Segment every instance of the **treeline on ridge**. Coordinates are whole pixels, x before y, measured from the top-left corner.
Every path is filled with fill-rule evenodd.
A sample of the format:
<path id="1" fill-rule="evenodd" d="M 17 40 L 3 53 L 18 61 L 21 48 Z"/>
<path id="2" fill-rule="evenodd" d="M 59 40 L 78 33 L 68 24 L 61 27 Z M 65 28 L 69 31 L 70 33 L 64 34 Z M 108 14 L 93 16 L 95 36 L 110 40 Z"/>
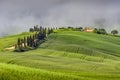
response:
<path id="1" fill-rule="evenodd" d="M 29 50 L 38 48 L 41 43 L 45 41 L 45 39 L 47 36 L 48 35 L 52 33 L 53 33 L 54 28 L 45 28 L 41 26 L 39 28 L 37 24 L 36 26 L 33 27 L 35 28 L 30 28 L 29 32 L 33 32 L 33 35 L 28 36 L 24 36 L 24 38 L 18 38 L 17 44 L 15 44 L 15 51 L 19 52 L 23 52 Z"/>
<path id="2" fill-rule="evenodd" d="M 79 31 L 88 32 L 92 32 L 98 34 L 108 34 L 106 30 L 103 28 L 98 28 L 88 27 L 82 28 L 84 27 L 74 27 L 68 26 L 70 27 L 61 27 L 58 29 L 68 30 Z M 115 35 L 119 33 L 118 30 L 115 29 L 110 32 L 112 33 L 110 34 Z"/>

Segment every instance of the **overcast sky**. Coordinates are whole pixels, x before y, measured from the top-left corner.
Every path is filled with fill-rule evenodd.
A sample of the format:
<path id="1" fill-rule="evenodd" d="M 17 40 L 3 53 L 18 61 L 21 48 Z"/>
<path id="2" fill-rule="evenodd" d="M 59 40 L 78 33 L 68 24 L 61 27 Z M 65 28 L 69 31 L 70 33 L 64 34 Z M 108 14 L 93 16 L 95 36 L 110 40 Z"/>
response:
<path id="1" fill-rule="evenodd" d="M 67 26 L 84 26 L 82 27 L 88 26 L 99 27 L 103 27 L 109 30 L 113 29 L 117 29 L 120 30 L 120 0 L 0 0 L 0 35 L 2 35 L 12 33 L 18 33 L 23 31 L 27 31 L 29 27 L 31 27 L 36 24 L 48 27 L 50 26 L 51 27 L 56 26 L 54 27 Z"/>

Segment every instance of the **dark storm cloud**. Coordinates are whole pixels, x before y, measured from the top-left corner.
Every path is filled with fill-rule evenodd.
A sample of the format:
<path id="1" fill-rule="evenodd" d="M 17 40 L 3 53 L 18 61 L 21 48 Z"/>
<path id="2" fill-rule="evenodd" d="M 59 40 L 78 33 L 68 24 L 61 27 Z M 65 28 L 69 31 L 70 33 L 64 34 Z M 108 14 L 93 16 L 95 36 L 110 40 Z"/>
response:
<path id="1" fill-rule="evenodd" d="M 118 0 L 0 0 L 0 35 L 12 33 L 17 33 L 19 32 L 28 30 L 29 27 L 31 27 L 36 24 L 46 26 L 46 27 L 51 26 L 81 26 L 85 27 L 85 26 L 104 27 L 108 29 L 108 30 L 115 29 L 120 29 L 120 8 L 119 10 L 120 5 L 120 1 Z"/>

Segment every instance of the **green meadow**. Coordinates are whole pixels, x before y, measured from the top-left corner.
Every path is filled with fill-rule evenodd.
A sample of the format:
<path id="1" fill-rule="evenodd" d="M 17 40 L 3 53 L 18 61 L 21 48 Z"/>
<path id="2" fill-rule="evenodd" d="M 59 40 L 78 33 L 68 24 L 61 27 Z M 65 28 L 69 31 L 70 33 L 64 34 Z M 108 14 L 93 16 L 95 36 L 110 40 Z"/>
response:
<path id="1" fill-rule="evenodd" d="M 24 52 L 20 52 L 8 51 L 4 48 L 6 48 L 13 45 L 17 43 L 17 39 L 18 37 L 22 37 L 33 34 L 34 33 L 24 33 L 16 35 L 0 38 L 0 80 L 119 80 L 120 78 L 120 37 L 110 36 L 112 35 L 106 35 L 91 33 L 77 31 L 73 31 L 69 30 L 70 31 L 64 30 L 56 30 L 55 33 L 50 34 L 46 39 L 46 41 L 40 45 L 37 49 Z"/>

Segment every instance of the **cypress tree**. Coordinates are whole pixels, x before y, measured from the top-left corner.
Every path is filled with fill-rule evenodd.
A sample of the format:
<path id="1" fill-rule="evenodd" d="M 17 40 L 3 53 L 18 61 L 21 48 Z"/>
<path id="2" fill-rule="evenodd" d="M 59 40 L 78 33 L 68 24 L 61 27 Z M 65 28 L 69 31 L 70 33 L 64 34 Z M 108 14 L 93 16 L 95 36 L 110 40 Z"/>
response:
<path id="1" fill-rule="evenodd" d="M 34 36 L 33 34 L 32 39 L 35 40 L 35 35 Z"/>
<path id="2" fill-rule="evenodd" d="M 42 31 L 42 26 L 40 26 L 40 31 Z"/>
<path id="3" fill-rule="evenodd" d="M 33 40 L 31 36 L 31 34 L 29 39 L 30 45 L 31 48 L 33 44 Z"/>
<path id="4" fill-rule="evenodd" d="M 41 32 L 39 32 L 38 35 L 38 40 L 41 40 Z"/>
<path id="5" fill-rule="evenodd" d="M 20 45 L 20 38 L 18 38 L 18 40 L 17 44 Z"/>
<path id="6" fill-rule="evenodd" d="M 27 36 L 27 46 L 30 46 L 29 40 L 29 36 Z"/>
<path id="7" fill-rule="evenodd" d="M 19 37 L 17 42 L 18 48 L 18 50 L 21 51 L 21 41 Z"/>
<path id="8" fill-rule="evenodd" d="M 43 31 L 44 39 L 46 36 L 46 27 Z"/>
<path id="9" fill-rule="evenodd" d="M 34 32 L 34 30 L 35 29 L 31 28 L 30 27 L 29 32 Z"/>
<path id="10" fill-rule="evenodd" d="M 52 27 L 50 32 L 53 33 L 53 29 Z"/>
<path id="11" fill-rule="evenodd" d="M 24 40 L 22 38 L 20 43 L 21 47 L 21 50 L 24 46 L 23 43 L 24 45 Z"/>
<path id="12" fill-rule="evenodd" d="M 36 39 L 35 40 L 35 35 L 33 35 L 32 42 L 32 46 L 34 47 Z"/>
<path id="13" fill-rule="evenodd" d="M 26 37 L 24 35 L 24 47 L 26 47 Z"/>
<path id="14" fill-rule="evenodd" d="M 50 29 L 48 27 L 48 34 L 50 34 Z"/>

